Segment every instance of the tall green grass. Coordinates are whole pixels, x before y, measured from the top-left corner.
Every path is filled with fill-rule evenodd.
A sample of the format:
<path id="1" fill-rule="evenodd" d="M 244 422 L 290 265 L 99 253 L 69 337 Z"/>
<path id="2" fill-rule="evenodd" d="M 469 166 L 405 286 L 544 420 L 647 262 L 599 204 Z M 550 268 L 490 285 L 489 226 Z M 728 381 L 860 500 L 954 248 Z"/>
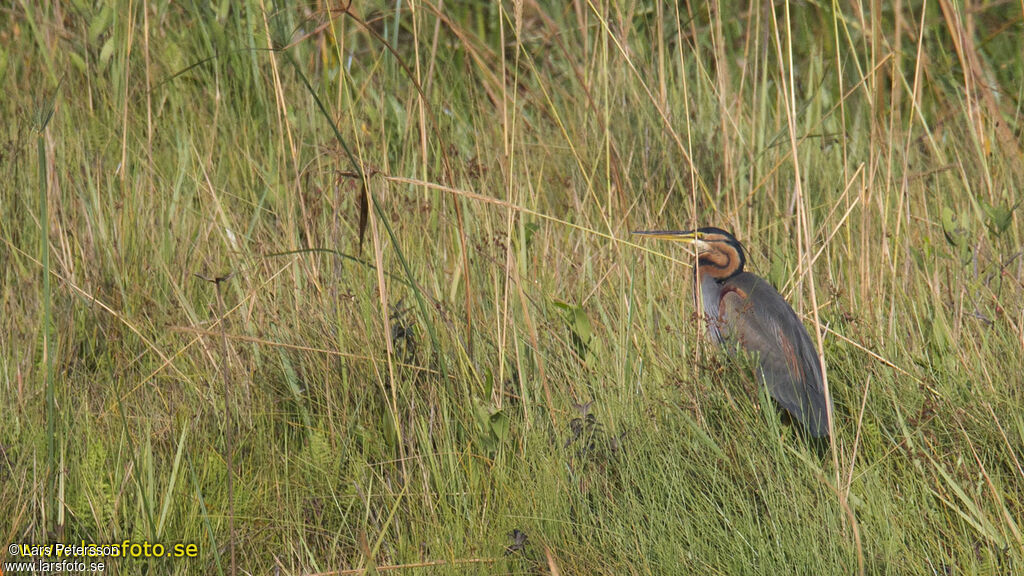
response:
<path id="1" fill-rule="evenodd" d="M 746 3 L 397 1 L 351 5 L 76 1 L 16 4 L 0 11 L 0 79 L 5 84 L 0 151 L 0 512 L 3 543 L 195 542 L 196 559 L 109 559 L 118 573 L 709 574 L 1011 574 L 1024 570 L 1024 262 L 1021 218 L 1024 7 L 1018 3 Z M 745 367 L 705 343 L 694 315 L 691 256 L 670 247 L 633 243 L 632 228 L 730 228 L 747 247 L 749 268 L 781 289 L 822 348 L 836 412 L 832 441 L 808 445 L 783 422 Z"/>

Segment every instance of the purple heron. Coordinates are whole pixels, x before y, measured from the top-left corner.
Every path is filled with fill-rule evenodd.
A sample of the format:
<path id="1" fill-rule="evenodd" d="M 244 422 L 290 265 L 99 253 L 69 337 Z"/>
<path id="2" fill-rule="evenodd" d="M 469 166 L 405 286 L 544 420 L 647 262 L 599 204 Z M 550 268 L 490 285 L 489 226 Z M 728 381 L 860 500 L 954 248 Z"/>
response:
<path id="1" fill-rule="evenodd" d="M 719 228 L 706 227 L 688 231 L 634 231 L 636 235 L 687 243 L 696 246 L 698 261 L 695 279 L 702 302 L 710 339 L 733 351 L 737 345 L 757 359 L 757 372 L 773 399 L 814 437 L 823 437 L 829 434 L 828 417 L 830 402 L 825 393 L 819 359 L 806 329 L 794 311 L 773 286 L 763 279 L 744 270 L 746 259 L 743 247 L 733 235 Z"/>

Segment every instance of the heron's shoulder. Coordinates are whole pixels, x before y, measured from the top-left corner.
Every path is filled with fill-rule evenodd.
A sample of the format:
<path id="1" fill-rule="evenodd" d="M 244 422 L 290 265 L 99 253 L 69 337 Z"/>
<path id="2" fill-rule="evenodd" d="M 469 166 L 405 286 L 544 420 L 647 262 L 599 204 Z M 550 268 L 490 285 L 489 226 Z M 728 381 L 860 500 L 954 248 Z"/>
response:
<path id="1" fill-rule="evenodd" d="M 781 329 L 784 333 L 801 335 L 806 331 L 792 307 L 769 282 L 751 273 L 741 272 L 727 281 L 721 296 L 723 309 L 730 309 L 748 316 L 746 322 L 760 325 L 764 327 L 771 327 L 774 332 Z"/>
<path id="2" fill-rule="evenodd" d="M 725 283 L 725 287 L 741 291 L 741 296 L 748 298 L 756 298 L 762 300 L 784 300 L 778 290 L 768 282 L 762 278 L 750 272 L 741 272 L 728 279 Z"/>

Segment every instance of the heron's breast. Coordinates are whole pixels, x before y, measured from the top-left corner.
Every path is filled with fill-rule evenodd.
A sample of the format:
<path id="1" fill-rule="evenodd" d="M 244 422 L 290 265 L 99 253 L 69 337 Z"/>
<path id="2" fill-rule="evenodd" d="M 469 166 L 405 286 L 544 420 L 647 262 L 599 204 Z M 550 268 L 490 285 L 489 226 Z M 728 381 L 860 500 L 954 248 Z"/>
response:
<path id="1" fill-rule="evenodd" d="M 700 293 L 704 315 L 708 328 L 708 337 L 713 341 L 719 344 L 724 344 L 727 332 L 727 328 L 721 314 L 721 300 L 725 293 L 722 285 L 709 276 L 701 274 L 700 281 Z"/>

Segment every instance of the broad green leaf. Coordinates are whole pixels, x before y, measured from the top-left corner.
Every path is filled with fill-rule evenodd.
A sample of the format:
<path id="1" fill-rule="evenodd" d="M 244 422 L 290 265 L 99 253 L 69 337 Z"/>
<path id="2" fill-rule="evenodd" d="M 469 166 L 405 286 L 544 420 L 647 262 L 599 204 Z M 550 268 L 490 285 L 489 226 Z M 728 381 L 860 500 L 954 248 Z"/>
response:
<path id="1" fill-rule="evenodd" d="M 90 44 L 95 44 L 103 33 L 108 29 L 112 20 L 113 10 L 109 4 L 105 4 L 96 15 L 95 14 L 89 24 L 88 31 L 88 40 Z"/>
<path id="2" fill-rule="evenodd" d="M 101 50 L 99 59 L 100 69 L 105 70 L 114 52 L 114 44 L 113 37 L 109 37 L 105 42 Z"/>
<path id="3" fill-rule="evenodd" d="M 504 410 L 494 410 L 489 419 L 490 430 L 500 443 L 504 443 L 507 439 L 510 425 L 508 416 L 505 414 Z"/>
<path id="4" fill-rule="evenodd" d="M 944 207 L 942 211 L 942 223 L 944 235 L 950 244 L 957 247 L 964 247 L 967 243 L 967 231 L 951 208 Z"/>
<path id="5" fill-rule="evenodd" d="M 986 224 L 990 231 L 998 236 L 1005 232 L 1012 222 L 1012 213 L 1016 206 L 1011 207 L 1001 204 L 993 205 L 983 201 L 982 200 L 981 204 L 986 214 Z"/>
<path id="6" fill-rule="evenodd" d="M 73 51 L 69 51 L 68 54 L 71 63 L 76 69 L 80 73 L 84 75 L 88 72 L 87 66 L 84 60 L 80 55 Z M 2 78 L 2 67 L 0 67 L 0 78 Z"/>

